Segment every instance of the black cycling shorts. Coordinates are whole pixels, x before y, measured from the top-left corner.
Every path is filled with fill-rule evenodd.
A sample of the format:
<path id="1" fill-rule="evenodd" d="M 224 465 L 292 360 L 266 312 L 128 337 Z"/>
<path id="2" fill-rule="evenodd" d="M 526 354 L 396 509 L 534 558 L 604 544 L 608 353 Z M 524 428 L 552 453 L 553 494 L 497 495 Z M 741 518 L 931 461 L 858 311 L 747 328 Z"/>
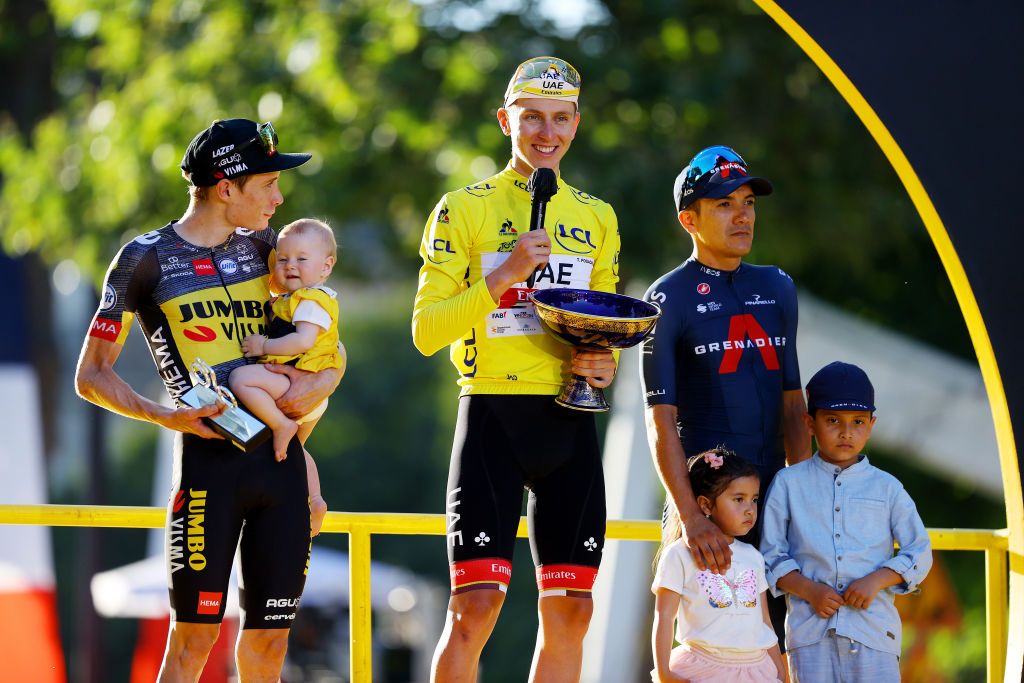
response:
<path id="1" fill-rule="evenodd" d="M 451 461 L 446 502 L 448 551 L 453 594 L 483 588 L 507 591 L 516 536 L 521 514 L 524 487 L 530 490 L 527 511 L 531 547 L 541 598 L 549 595 L 590 597 L 603 549 L 606 519 L 604 480 L 593 413 L 576 411 L 559 406 L 550 395 L 469 395 L 461 398 Z"/>
<path id="2" fill-rule="evenodd" d="M 240 557 L 239 597 L 243 628 L 289 628 L 296 615 L 308 568 L 310 545 L 310 516 L 304 455 L 299 439 L 292 439 L 284 462 L 276 462 L 270 440 L 248 455 L 225 440 L 205 439 L 185 433 L 175 437 L 173 484 L 167 512 L 166 549 L 170 590 L 171 618 L 180 622 L 211 624 L 219 623 L 223 616 L 231 567 L 237 547 Z"/>

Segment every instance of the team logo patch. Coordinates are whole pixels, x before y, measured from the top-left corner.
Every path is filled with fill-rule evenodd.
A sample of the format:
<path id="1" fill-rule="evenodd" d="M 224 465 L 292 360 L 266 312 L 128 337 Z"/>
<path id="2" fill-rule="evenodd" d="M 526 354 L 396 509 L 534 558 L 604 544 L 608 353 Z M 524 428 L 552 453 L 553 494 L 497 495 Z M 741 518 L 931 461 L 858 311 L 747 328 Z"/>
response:
<path id="1" fill-rule="evenodd" d="M 116 341 L 122 326 L 121 322 L 111 320 L 98 317 L 93 320 L 89 332 L 89 336 L 96 337 L 112 342 Z"/>
<path id="2" fill-rule="evenodd" d="M 108 283 L 107 283 L 104 288 L 100 309 L 102 312 L 113 308 L 117 300 L 116 290 Z"/>
<path id="3" fill-rule="evenodd" d="M 160 238 L 160 233 L 157 231 L 150 231 L 136 238 L 134 241 L 140 244 L 147 245 L 151 245 L 157 242 Z"/>
<path id="4" fill-rule="evenodd" d="M 204 326 L 196 326 L 193 328 L 184 328 L 183 331 L 184 336 L 190 340 L 196 342 L 209 342 L 216 339 L 216 333 L 212 328 Z"/>
<path id="5" fill-rule="evenodd" d="M 702 295 L 706 295 L 710 293 L 711 289 L 710 284 L 703 282 L 697 285 L 697 292 Z"/>
<path id="6" fill-rule="evenodd" d="M 578 254 L 589 254 L 597 248 L 591 238 L 591 232 L 580 227 L 567 227 L 562 223 L 558 223 L 554 232 L 555 241 L 565 250 L 571 253 Z"/>
<path id="7" fill-rule="evenodd" d="M 438 212 L 435 220 L 439 223 L 450 224 L 449 214 L 449 210 L 445 204 Z"/>
<path id="8" fill-rule="evenodd" d="M 496 186 L 486 182 L 464 187 L 465 191 L 469 194 L 476 197 L 484 197 L 488 196 L 494 192 L 496 188 Z"/>
<path id="9" fill-rule="evenodd" d="M 197 275 L 204 276 L 216 275 L 216 271 L 211 259 L 194 259 L 192 263 L 194 271 Z"/>
<path id="10" fill-rule="evenodd" d="M 428 260 L 433 263 L 440 265 L 449 261 L 454 257 L 455 253 L 450 240 L 439 238 L 433 239 L 431 252 L 427 256 Z"/>
<path id="11" fill-rule="evenodd" d="M 197 614 L 219 615 L 223 594 L 222 592 L 208 592 L 200 591 L 199 594 L 197 609 Z"/>

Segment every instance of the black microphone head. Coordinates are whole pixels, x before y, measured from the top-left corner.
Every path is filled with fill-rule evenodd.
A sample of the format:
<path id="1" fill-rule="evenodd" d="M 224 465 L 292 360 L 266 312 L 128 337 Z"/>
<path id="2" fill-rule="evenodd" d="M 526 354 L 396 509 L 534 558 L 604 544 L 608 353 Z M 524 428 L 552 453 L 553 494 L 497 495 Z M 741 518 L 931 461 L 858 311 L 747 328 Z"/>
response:
<path id="1" fill-rule="evenodd" d="M 548 201 L 557 191 L 557 177 L 554 171 L 549 168 L 536 168 L 531 175 L 527 185 L 527 189 L 530 193 L 533 201 Z"/>

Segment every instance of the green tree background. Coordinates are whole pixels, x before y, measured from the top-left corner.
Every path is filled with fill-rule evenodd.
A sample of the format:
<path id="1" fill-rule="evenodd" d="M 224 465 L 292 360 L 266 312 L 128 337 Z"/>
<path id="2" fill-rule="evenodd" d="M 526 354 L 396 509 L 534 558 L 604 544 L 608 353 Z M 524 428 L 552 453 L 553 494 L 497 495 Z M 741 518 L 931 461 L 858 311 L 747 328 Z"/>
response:
<path id="1" fill-rule="evenodd" d="M 517 63 L 537 54 L 558 54 L 578 67 L 583 77 L 582 125 L 561 171 L 571 183 L 613 204 L 622 229 L 622 282 L 645 285 L 689 255 L 690 246 L 673 216 L 671 181 L 692 154 L 708 144 L 727 143 L 743 153 L 755 173 L 773 179 L 777 192 L 759 204 L 758 233 L 751 261 L 784 266 L 802 288 L 852 312 L 971 360 L 974 356 L 961 315 L 934 248 L 890 165 L 850 109 L 800 49 L 749 0 L 588 0 L 574 17 L 557 19 L 532 0 L 493 0 L 477 4 L 452 0 L 218 0 L 10 0 L 0 3 L 0 63 L 12 81 L 0 113 L 0 245 L 9 254 L 37 253 L 49 264 L 71 259 L 97 284 L 119 244 L 181 215 L 188 198 L 178 165 L 189 139 L 216 118 L 272 119 L 286 151 L 312 151 L 314 160 L 280 180 L 287 201 L 277 214 L 281 224 L 307 214 L 329 219 L 341 238 L 342 334 L 350 350 L 350 371 L 311 441 L 333 509 L 439 512 L 456 405 L 455 374 L 443 353 L 423 360 L 409 342 L 409 317 L 423 223 L 441 193 L 490 175 L 505 164 L 510 150 L 493 117 L 508 78 Z M 525 679 L 535 620 L 523 547 L 510 602 L 484 659 L 491 681 Z M 151 436 L 138 438 L 111 477 L 110 502 L 146 504 L 121 491 L 149 491 Z M 410 554 L 401 544 L 383 543 L 380 557 L 445 579 L 444 548 Z M 942 493 L 980 511 L 977 526 L 999 526 L 999 511 L 967 490 Z M 139 559 L 142 540 L 121 546 L 110 562 Z M 127 659 L 132 638 L 113 638 L 111 659 Z M 958 584 L 977 599 L 968 577 Z"/>

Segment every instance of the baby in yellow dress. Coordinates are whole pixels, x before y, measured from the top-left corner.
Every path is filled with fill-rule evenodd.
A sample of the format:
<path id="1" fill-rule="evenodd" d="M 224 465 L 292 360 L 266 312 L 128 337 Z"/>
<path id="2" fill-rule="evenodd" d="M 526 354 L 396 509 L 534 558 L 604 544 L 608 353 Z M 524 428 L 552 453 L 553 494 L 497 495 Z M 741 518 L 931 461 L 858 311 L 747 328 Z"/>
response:
<path id="1" fill-rule="evenodd" d="M 329 367 L 341 368 L 344 362 L 339 350 L 337 293 L 325 285 L 336 261 L 337 246 L 333 232 L 327 224 L 315 219 L 300 219 L 284 227 L 278 236 L 272 290 L 284 292 L 272 300 L 273 315 L 267 335 L 250 335 L 241 342 L 245 357 L 260 357 L 261 363 L 290 364 L 301 370 L 316 372 Z M 284 460 L 289 442 L 296 434 L 304 445 L 313 428 L 326 409 L 327 399 L 295 422 L 279 410 L 275 401 L 288 391 L 291 383 L 287 376 L 271 372 L 260 364 L 251 364 L 234 369 L 229 378 L 230 387 L 239 399 L 272 430 L 275 456 L 279 461 Z M 328 507 L 322 496 L 316 465 L 310 455 L 305 452 L 310 501 L 312 535 L 318 534 Z"/>

